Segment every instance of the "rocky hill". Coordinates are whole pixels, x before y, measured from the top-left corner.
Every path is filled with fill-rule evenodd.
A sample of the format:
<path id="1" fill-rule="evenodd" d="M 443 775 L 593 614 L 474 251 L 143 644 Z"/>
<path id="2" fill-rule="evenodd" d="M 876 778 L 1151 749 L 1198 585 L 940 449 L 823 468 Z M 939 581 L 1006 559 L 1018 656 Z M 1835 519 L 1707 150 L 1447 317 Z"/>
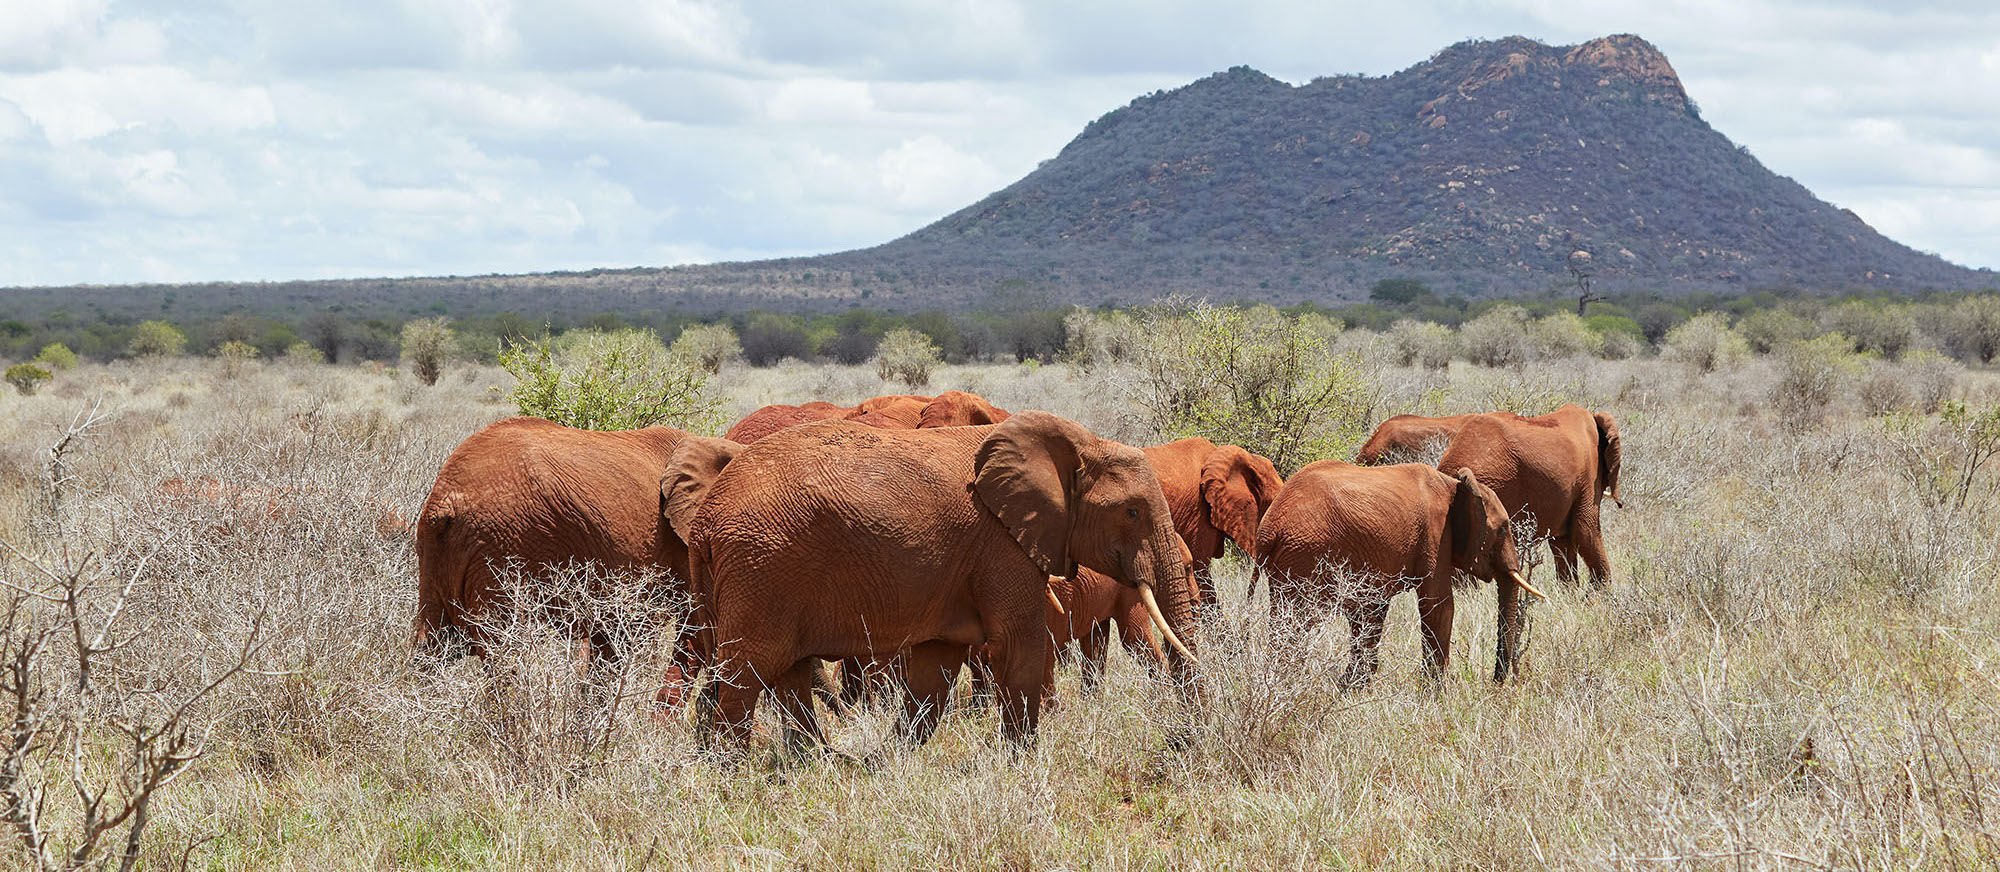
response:
<path id="1" fill-rule="evenodd" d="M 1705 122 L 1665 56 L 1638 36 L 1618 35 L 1566 47 L 1520 38 L 1463 42 L 1392 76 L 1329 76 L 1295 87 L 1243 66 L 1136 100 L 1090 124 L 1057 155 L 1017 182 L 906 237 L 873 248 L 816 257 L 734 264 L 562 274 L 261 285 L 248 294 L 308 306 L 371 300 L 393 306 L 418 300 L 514 309 L 672 308 L 687 311 L 761 307 L 827 310 L 860 304 L 892 309 L 1029 307 L 1062 302 L 1137 302 L 1172 292 L 1284 302 L 1356 300 L 1381 277 L 1421 277 L 1440 292 L 1476 297 L 1537 291 L 1565 282 L 1572 252 L 1590 252 L 1600 287 L 1666 290 L 1789 287 L 1823 290 L 1991 287 L 1996 277 L 1911 250 L 1765 166 Z M 195 296 L 244 296 L 244 286 L 188 286 Z"/>

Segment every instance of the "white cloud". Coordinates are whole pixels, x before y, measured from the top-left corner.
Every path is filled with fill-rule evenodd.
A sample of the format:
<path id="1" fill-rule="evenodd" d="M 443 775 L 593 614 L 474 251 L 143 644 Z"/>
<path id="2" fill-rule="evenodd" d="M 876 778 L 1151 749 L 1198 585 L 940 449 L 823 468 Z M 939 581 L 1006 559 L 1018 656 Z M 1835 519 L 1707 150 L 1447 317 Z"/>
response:
<path id="1" fill-rule="evenodd" d="M 978 157 L 959 150 L 934 136 L 926 135 L 902 143 L 879 156 L 876 162 L 881 186 L 886 190 L 892 203 L 901 210 L 923 214 L 950 211 L 971 203 L 1005 183 L 987 163 Z"/>

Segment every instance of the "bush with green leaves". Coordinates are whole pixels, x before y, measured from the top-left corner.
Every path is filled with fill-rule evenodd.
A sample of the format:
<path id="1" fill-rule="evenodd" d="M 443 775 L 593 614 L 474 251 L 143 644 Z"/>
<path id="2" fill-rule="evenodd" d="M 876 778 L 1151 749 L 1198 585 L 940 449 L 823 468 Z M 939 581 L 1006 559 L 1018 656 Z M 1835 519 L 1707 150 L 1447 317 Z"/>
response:
<path id="1" fill-rule="evenodd" d="M 401 333 L 402 359 L 408 362 L 410 372 L 426 385 L 435 385 L 441 376 L 445 362 L 451 353 L 455 342 L 455 336 L 447 318 L 415 319 L 404 324 Z"/>
<path id="2" fill-rule="evenodd" d="M 1810 338 L 1819 332 L 1814 323 L 1786 309 L 1770 308 L 1752 312 L 1742 317 L 1735 327 L 1739 335 L 1743 337 L 1751 351 L 1758 354 L 1769 354 L 1791 342 Z"/>
<path id="3" fill-rule="evenodd" d="M 259 350 L 248 342 L 237 340 L 227 340 L 215 348 L 214 355 L 221 363 L 225 377 L 232 378 L 239 376 L 246 367 L 259 356 Z"/>
<path id="4" fill-rule="evenodd" d="M 1427 369 L 1438 370 L 1448 369 L 1456 351 L 1456 334 L 1448 327 L 1434 322 L 1403 319 L 1394 323 L 1388 333 L 1395 360 L 1399 366 L 1420 366 Z"/>
<path id="5" fill-rule="evenodd" d="M 1702 313 L 1670 329 L 1664 339 L 1663 357 L 1684 363 L 1701 373 L 1727 369 L 1736 365 L 1749 356 L 1748 343 L 1731 328 L 1725 315 L 1717 313 Z"/>
<path id="6" fill-rule="evenodd" d="M 285 348 L 282 357 L 285 363 L 296 366 L 317 365 L 325 362 L 324 354 L 318 347 L 310 343 L 302 341 L 295 341 Z"/>
<path id="7" fill-rule="evenodd" d="M 170 323 L 159 320 L 148 320 L 138 324 L 127 350 L 134 356 L 143 357 L 175 356 L 182 353 L 186 345 L 186 336 Z"/>
<path id="8" fill-rule="evenodd" d="M 1644 352 L 1647 346 L 1642 336 L 1638 334 L 1621 330 L 1611 330 L 1598 333 L 1599 343 L 1599 356 L 1607 360 L 1622 360 L 1638 356 Z"/>
<path id="9" fill-rule="evenodd" d="M 874 363 L 878 376 L 884 380 L 897 380 L 912 388 L 928 385 L 932 370 L 943 363 L 938 347 L 923 333 L 907 328 L 897 328 L 887 332 L 877 345 Z"/>
<path id="10" fill-rule="evenodd" d="M 8 367 L 4 374 L 5 380 L 24 395 L 32 395 L 44 383 L 54 377 L 49 369 L 35 363 L 21 363 Z"/>
<path id="11" fill-rule="evenodd" d="M 522 413 L 574 427 L 596 430 L 631 429 L 663 424 L 698 433 L 712 433 L 719 426 L 721 401 L 707 389 L 708 373 L 698 364 L 673 353 L 649 330 L 623 330 L 614 332 L 571 331 L 554 340 L 547 338 L 518 344 L 500 354 L 500 365 L 519 380 L 510 396 Z"/>
<path id="12" fill-rule="evenodd" d="M 59 342 L 49 344 L 43 347 L 33 359 L 33 362 L 43 365 L 54 371 L 64 371 L 74 367 L 79 363 L 78 356 L 65 344 Z"/>
<path id="13" fill-rule="evenodd" d="M 718 373 L 724 364 L 742 359 L 745 354 L 736 332 L 726 323 L 695 325 L 684 329 L 671 346 L 672 353 L 696 363 L 711 374 Z"/>
<path id="14" fill-rule="evenodd" d="M 1822 322 L 1828 331 L 1841 333 L 1849 337 L 1856 352 L 1873 352 L 1890 359 L 1896 359 L 1915 342 L 1916 325 L 1906 306 L 1891 304 L 1875 304 L 1859 301 L 1850 301 L 1831 308 L 1822 315 Z"/>
<path id="15" fill-rule="evenodd" d="M 1772 389 L 1771 400 L 1784 427 L 1797 431 L 1807 430 L 1819 425 L 1826 409 L 1863 370 L 1862 361 L 1852 353 L 1853 340 L 1841 333 L 1830 333 L 1808 340 L 1793 341 L 1779 349 L 1775 356 L 1779 377 Z"/>
<path id="16" fill-rule="evenodd" d="M 1518 305 L 1502 303 L 1462 326 L 1459 332 L 1459 343 L 1469 361 L 1488 367 L 1521 366 L 1533 358 L 1534 350 L 1529 331 L 1530 325 L 1527 312 Z"/>
<path id="17" fill-rule="evenodd" d="M 1173 299 L 1145 310 L 1141 317 L 1143 338 L 1129 390 L 1145 425 L 1161 440 L 1197 437 L 1240 446 L 1269 458 L 1284 475 L 1316 459 L 1347 456 L 1367 436 L 1373 397 L 1357 357 L 1333 352 L 1320 334 L 1268 307 L 1241 309 Z"/>
<path id="18" fill-rule="evenodd" d="M 1543 359 L 1556 359 L 1584 355 L 1596 356 L 1601 350 L 1603 343 L 1601 336 L 1589 329 L 1584 319 L 1572 312 L 1562 311 L 1538 319 L 1530 325 L 1530 336 L 1537 357 Z"/>

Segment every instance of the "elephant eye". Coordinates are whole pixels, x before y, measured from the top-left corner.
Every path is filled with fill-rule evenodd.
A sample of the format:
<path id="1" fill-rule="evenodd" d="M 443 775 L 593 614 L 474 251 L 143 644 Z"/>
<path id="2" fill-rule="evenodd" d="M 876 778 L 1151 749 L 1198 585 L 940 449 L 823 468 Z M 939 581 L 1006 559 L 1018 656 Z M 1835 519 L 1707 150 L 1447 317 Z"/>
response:
<path id="1" fill-rule="evenodd" d="M 1139 511 L 1135 508 L 1128 508 L 1127 511 L 1128 517 L 1135 520 L 1139 518 Z"/>

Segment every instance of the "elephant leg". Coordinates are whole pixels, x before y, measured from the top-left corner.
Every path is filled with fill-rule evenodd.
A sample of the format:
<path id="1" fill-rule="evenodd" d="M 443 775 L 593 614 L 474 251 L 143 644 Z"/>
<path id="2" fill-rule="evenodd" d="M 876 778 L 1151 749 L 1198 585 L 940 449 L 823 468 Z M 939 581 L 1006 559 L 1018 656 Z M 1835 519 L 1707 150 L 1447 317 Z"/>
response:
<path id="1" fill-rule="evenodd" d="M 1549 547 L 1560 583 L 1566 586 L 1574 586 L 1577 582 L 1577 573 L 1578 553 L 1576 541 L 1572 532 L 1567 532 L 1549 539 Z"/>
<path id="2" fill-rule="evenodd" d="M 1423 638 L 1425 676 L 1432 681 L 1442 678 L 1449 658 L 1455 605 L 1450 579 L 1428 581 L 1419 593 L 1418 608 Z"/>
<path id="3" fill-rule="evenodd" d="M 909 744 L 915 745 L 925 743 L 935 731 L 967 654 L 965 646 L 942 642 L 927 642 L 914 647 L 897 659 L 894 668 L 895 678 L 905 689 L 904 709 L 898 723 L 899 732 Z"/>
<path id="4" fill-rule="evenodd" d="M 1109 638 L 1112 628 L 1109 621 L 1100 621 L 1090 626 L 1080 641 L 1080 674 L 1082 689 L 1085 694 L 1094 694 L 1104 676 L 1107 661 Z"/>
<path id="5" fill-rule="evenodd" d="M 1350 628 L 1350 663 L 1341 680 L 1344 689 L 1360 689 L 1370 684 L 1379 668 L 1378 651 L 1387 617 L 1389 597 L 1385 591 L 1371 594 L 1364 594 L 1345 603 L 1343 608 Z"/>
<path id="6" fill-rule="evenodd" d="M 1037 617 L 1027 632 L 993 645 L 989 662 L 1000 714 L 1003 737 L 1017 745 L 1032 743 L 1038 724 L 1043 700 L 1043 680 L 1052 666 L 1053 653 L 1051 641 Z"/>
<path id="7" fill-rule="evenodd" d="M 763 682 L 757 676 L 757 671 L 741 661 L 730 660 L 719 667 L 704 694 L 712 693 L 711 732 L 725 747 L 738 750 L 747 750 L 751 739 L 756 704 L 764 689 Z"/>
<path id="8" fill-rule="evenodd" d="M 1577 552 L 1590 572 L 1592 590 L 1603 590 L 1608 583 L 1609 575 L 1608 556 L 1604 547 L 1600 524 L 1601 520 L 1593 506 L 1572 524 L 1572 538 Z"/>
<path id="9" fill-rule="evenodd" d="M 824 745 L 825 739 L 818 721 L 813 699 L 820 673 L 820 660 L 808 657 L 797 662 L 770 686 L 777 700 L 786 748 L 794 756 L 801 756 L 810 749 Z"/>
<path id="10" fill-rule="evenodd" d="M 848 706 L 855 706 L 869 698 L 869 681 L 870 663 L 860 658 L 845 658 L 839 662 L 840 684 L 840 701 Z"/>

